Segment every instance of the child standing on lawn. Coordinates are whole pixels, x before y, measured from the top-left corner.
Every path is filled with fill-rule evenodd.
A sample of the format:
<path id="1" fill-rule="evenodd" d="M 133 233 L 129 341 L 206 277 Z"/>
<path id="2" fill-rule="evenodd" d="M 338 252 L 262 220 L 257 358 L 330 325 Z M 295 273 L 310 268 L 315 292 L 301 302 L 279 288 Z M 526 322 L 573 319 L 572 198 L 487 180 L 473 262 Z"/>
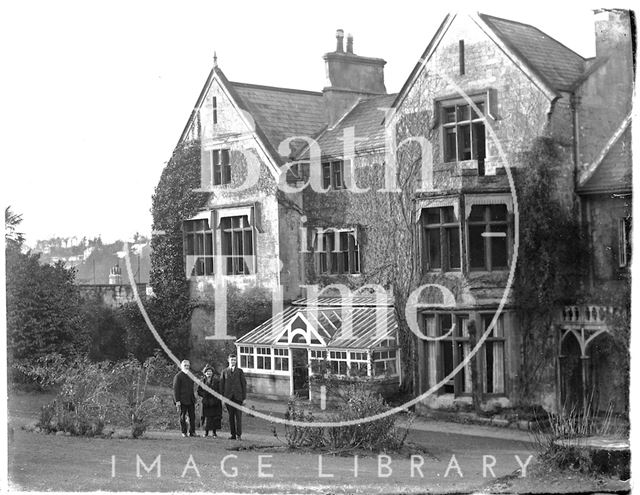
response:
<path id="1" fill-rule="evenodd" d="M 202 397 L 202 421 L 204 432 L 203 436 L 207 437 L 210 430 L 212 433 L 212 437 L 217 437 L 216 430 L 221 429 L 222 409 L 222 405 L 220 400 L 202 387 L 198 385 L 197 394 Z M 215 374 L 213 368 L 207 365 L 203 371 L 204 375 L 203 382 L 211 389 L 219 393 L 219 379 Z"/>

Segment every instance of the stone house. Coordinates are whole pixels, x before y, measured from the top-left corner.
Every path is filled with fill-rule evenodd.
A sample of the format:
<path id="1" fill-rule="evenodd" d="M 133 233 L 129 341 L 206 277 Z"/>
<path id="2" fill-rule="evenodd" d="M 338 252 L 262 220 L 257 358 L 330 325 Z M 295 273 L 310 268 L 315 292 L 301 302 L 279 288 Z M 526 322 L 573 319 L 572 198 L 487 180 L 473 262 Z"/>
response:
<path id="1" fill-rule="evenodd" d="M 635 62 L 631 36 L 633 23 L 632 12 L 619 10 L 599 10 L 595 12 L 596 56 L 575 88 L 577 140 L 576 190 L 580 213 L 589 245 L 590 259 L 584 287 L 586 295 L 576 304 L 562 308 L 558 321 L 560 335 L 557 397 L 568 407 L 584 407 L 590 402 L 592 407 L 603 410 L 611 406 L 615 412 L 628 410 L 629 377 L 628 370 L 610 349 L 629 345 L 619 337 L 620 330 L 612 325 L 619 313 L 629 301 L 630 293 L 632 194 L 631 120 L 633 84 L 635 77 Z"/>
<path id="2" fill-rule="evenodd" d="M 633 71 L 629 12 L 601 11 L 596 14 L 596 58 L 587 60 L 532 26 L 484 15 L 448 16 L 444 21 L 394 103 L 397 120 L 420 111 L 429 116 L 433 184 L 414 195 L 422 229 L 422 283 L 438 283 L 448 288 L 455 297 L 454 309 L 442 310 L 438 297 L 421 305 L 423 333 L 434 338 L 420 343 L 420 392 L 444 382 L 438 393 L 429 395 L 422 404 L 433 408 L 468 402 L 472 385 L 470 364 L 463 365 L 470 347 L 469 321 L 487 337 L 474 362 L 484 405 L 514 406 L 521 363 L 521 333 L 512 291 L 516 195 L 512 175 L 517 176 L 522 154 L 539 137 L 553 138 L 562 152 L 557 166 L 555 195 L 568 211 L 578 211 L 591 244 L 590 281 L 574 280 L 574 287 L 628 286 L 631 213 L 631 180 L 630 119 Z M 555 410 L 579 393 L 582 407 L 594 396 L 596 408 L 621 400 L 605 387 L 614 367 L 603 359 L 588 366 L 589 344 L 596 336 L 610 334 L 606 314 L 616 311 L 613 301 L 607 309 L 588 300 L 586 304 L 559 309 L 557 381 L 551 379 L 533 401 Z M 582 378 L 571 370 L 572 337 L 579 346 Z M 618 254 L 611 255 L 612 239 Z"/>
<path id="3" fill-rule="evenodd" d="M 282 397 L 297 389 L 294 355 L 306 354 L 305 364 L 317 359 L 311 338 L 328 329 L 299 316 L 309 309 L 287 305 L 300 298 L 313 301 L 316 312 L 325 305 L 321 297 L 340 297 L 329 306 L 352 312 L 344 287 L 368 294 L 405 280 L 387 276 L 389 261 L 417 267 L 417 286 L 427 288 L 417 294 L 417 363 L 415 381 L 421 407 L 439 408 L 471 403 L 473 388 L 481 394 L 484 407 L 515 405 L 520 361 L 520 329 L 510 289 L 516 262 L 517 203 L 512 176 L 522 164 L 522 155 L 538 137 L 549 136 L 557 141 L 562 158 L 557 166 L 558 198 L 568 211 L 578 208 L 596 246 L 616 229 L 625 233 L 625 254 L 618 254 L 616 270 L 608 269 L 607 253 L 594 252 L 592 275 L 612 281 L 629 257 L 630 182 L 619 183 L 630 171 L 629 84 L 606 96 L 604 91 L 620 70 L 630 77 L 631 57 L 620 61 L 614 41 L 593 60 L 582 57 L 533 26 L 481 14 L 447 15 L 398 94 L 388 94 L 384 82 L 384 60 L 354 54 L 353 39 L 338 31 L 336 50 L 324 55 L 328 81 L 321 93 L 230 82 L 215 62 L 179 142 L 201 141 L 202 188 L 210 194 L 207 208 L 184 221 L 185 250 L 193 300 L 224 305 L 224 285 L 265 288 L 274 294 L 274 318 L 235 342 L 254 391 Z M 192 343 L 231 338 L 216 315 L 204 306 L 193 314 Z M 370 373 L 383 348 L 331 347 L 328 337 L 322 342 L 338 374 L 349 374 L 336 362 L 357 363 L 365 352 Z M 553 410 L 572 393 L 558 363 L 558 375 L 535 400 Z M 400 205 L 388 199 L 403 171 L 403 164 L 419 165 L 403 184 Z M 399 369 L 401 335 L 395 333 L 384 339 L 387 360 L 393 354 Z M 629 33 L 628 12 L 606 11 L 605 25 L 618 24 Z M 389 245 L 390 234 L 397 235 L 403 220 L 408 222 L 409 247 Z M 574 322 L 567 326 L 567 316 L 558 316 L 559 340 L 583 321 L 578 309 Z M 468 359 L 474 331 L 482 340 L 472 366 Z M 307 340 L 291 341 L 293 322 Z M 623 218 L 618 227 L 600 222 L 600 218 Z M 606 108 L 607 120 L 600 117 L 600 109 Z"/>

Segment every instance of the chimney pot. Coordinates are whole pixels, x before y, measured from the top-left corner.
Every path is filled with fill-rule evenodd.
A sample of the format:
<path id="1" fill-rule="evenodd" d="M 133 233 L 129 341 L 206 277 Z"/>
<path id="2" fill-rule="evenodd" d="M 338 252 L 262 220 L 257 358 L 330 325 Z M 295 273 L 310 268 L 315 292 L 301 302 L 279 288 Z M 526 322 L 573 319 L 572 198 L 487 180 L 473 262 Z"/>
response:
<path id="1" fill-rule="evenodd" d="M 344 51 L 343 44 L 344 32 L 341 28 L 336 31 L 336 37 L 337 41 L 336 52 L 341 53 L 345 52 Z"/>
<path id="2" fill-rule="evenodd" d="M 353 35 L 349 33 L 347 36 L 347 47 L 346 49 L 347 53 L 353 54 Z"/>

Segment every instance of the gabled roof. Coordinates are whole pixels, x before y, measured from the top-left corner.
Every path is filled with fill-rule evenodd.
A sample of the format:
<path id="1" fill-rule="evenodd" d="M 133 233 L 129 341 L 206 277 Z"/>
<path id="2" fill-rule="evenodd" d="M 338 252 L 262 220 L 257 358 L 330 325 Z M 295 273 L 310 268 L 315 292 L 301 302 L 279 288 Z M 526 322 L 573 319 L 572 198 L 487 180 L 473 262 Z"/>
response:
<path id="1" fill-rule="evenodd" d="M 624 121 L 618 133 L 614 134 L 597 159 L 582 178 L 576 191 L 581 194 L 618 193 L 631 192 L 632 188 L 631 129 L 630 118 Z"/>
<path id="2" fill-rule="evenodd" d="M 284 139 L 295 136 L 315 137 L 326 126 L 326 111 L 324 105 L 322 93 L 302 90 L 266 86 L 235 82 L 230 82 L 219 67 L 215 66 L 211 71 L 197 100 L 193 110 L 180 138 L 179 144 L 184 141 L 195 121 L 200 108 L 211 85 L 216 77 L 229 93 L 238 106 L 250 114 L 254 120 L 256 133 L 276 162 L 281 163 L 287 159 L 278 153 L 278 147 Z"/>
<path id="3" fill-rule="evenodd" d="M 313 331 L 325 341 L 328 348 L 370 349 L 380 344 L 383 340 L 397 340 L 397 323 L 393 307 L 388 305 L 380 306 L 359 306 L 313 305 L 303 306 L 293 305 L 235 341 L 237 345 L 270 345 L 288 346 L 287 339 L 283 337 L 282 331 L 289 325 L 301 316 L 313 327 Z M 351 326 L 344 325 L 350 318 Z M 278 326 L 273 327 L 274 323 Z"/>
<path id="4" fill-rule="evenodd" d="M 518 58 L 552 88 L 556 90 L 570 90 L 574 84 L 582 75 L 585 69 L 585 59 L 564 45 L 535 27 L 527 24 L 478 13 L 479 16 Z"/>
<path id="5" fill-rule="evenodd" d="M 383 95 L 362 99 L 333 127 L 324 131 L 317 139 L 323 157 L 341 157 L 344 153 L 344 130 L 350 127 L 354 127 L 355 147 L 355 152 L 365 152 L 383 147 L 385 140 L 385 129 L 384 124 L 385 112 L 391 107 L 396 95 Z"/>
<path id="6" fill-rule="evenodd" d="M 288 138 L 295 136 L 315 137 L 326 125 L 326 112 L 322 93 L 309 91 L 266 86 L 234 82 L 230 82 L 244 109 L 250 113 L 272 147 L 276 152 L 281 142 Z"/>
<path id="7" fill-rule="evenodd" d="M 478 17 L 505 46 L 520 63 L 529 70 L 550 90 L 556 93 L 560 90 L 571 91 L 573 87 L 583 75 L 588 64 L 584 58 L 534 26 L 518 22 L 478 13 Z M 455 19 L 457 15 L 447 14 L 440 25 L 391 106 L 397 107 L 407 93 L 440 39 Z"/>

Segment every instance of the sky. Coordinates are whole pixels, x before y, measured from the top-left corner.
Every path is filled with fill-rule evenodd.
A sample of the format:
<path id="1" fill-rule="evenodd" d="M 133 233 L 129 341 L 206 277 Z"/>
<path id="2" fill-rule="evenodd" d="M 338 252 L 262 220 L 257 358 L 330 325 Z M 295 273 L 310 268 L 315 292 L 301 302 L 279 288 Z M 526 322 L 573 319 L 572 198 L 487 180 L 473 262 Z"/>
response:
<path id="1" fill-rule="evenodd" d="M 444 7 L 431 6 L 434 2 L 294 2 L 284 1 L 252 2 L 187 1 L 168 3 L 156 1 L 26 1 L 5 2 L 0 13 L 0 45 L 2 49 L 2 75 L 0 79 L 0 122 L 5 149 L 0 190 L 4 205 L 23 215 L 22 229 L 29 243 L 55 236 L 102 236 L 103 241 L 128 240 L 136 233 L 151 233 L 151 197 L 162 170 L 180 136 L 217 53 L 219 66 L 230 80 L 319 91 L 326 85 L 322 54 L 335 50 L 335 32 L 338 27 L 354 35 L 354 53 L 384 58 L 387 91 L 398 91 L 449 9 L 463 12 L 473 10 L 532 24 L 584 56 L 594 56 L 593 15 L 590 8 L 614 5 L 536 1 L 525 7 L 500 2 L 472 3 L 447 2 Z"/>

